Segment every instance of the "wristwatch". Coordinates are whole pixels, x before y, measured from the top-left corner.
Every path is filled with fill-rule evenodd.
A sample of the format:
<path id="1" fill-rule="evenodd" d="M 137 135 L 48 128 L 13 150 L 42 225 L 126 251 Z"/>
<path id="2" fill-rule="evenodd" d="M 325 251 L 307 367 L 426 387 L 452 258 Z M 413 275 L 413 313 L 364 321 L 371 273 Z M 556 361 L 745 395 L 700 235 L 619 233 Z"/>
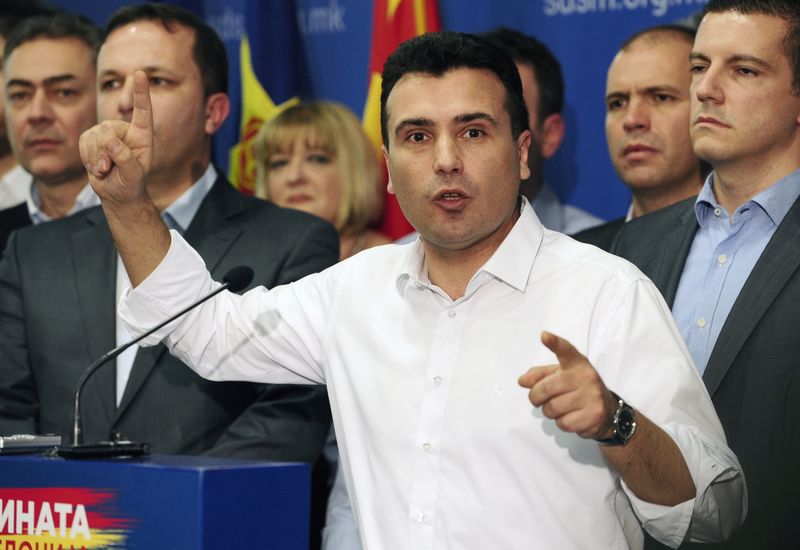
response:
<path id="1" fill-rule="evenodd" d="M 633 436 L 637 427 L 635 410 L 615 393 L 611 392 L 614 398 L 618 403 L 618 407 L 614 414 L 612 422 L 612 433 L 611 437 L 596 440 L 599 444 L 613 446 L 618 445 L 625 446 Z"/>

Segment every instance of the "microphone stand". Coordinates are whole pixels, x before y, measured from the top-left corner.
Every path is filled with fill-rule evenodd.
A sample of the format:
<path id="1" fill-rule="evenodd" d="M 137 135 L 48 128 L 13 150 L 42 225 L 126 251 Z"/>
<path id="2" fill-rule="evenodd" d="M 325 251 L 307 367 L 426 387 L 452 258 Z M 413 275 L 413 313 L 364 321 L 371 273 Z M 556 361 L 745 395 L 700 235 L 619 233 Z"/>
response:
<path id="1" fill-rule="evenodd" d="M 101 367 L 114 359 L 127 349 L 190 311 L 228 288 L 235 293 L 245 288 L 253 279 L 253 270 L 245 266 L 238 266 L 229 270 L 223 278 L 223 284 L 212 292 L 198 300 L 136 338 L 110 351 L 93 361 L 81 375 L 76 385 L 73 403 L 73 421 L 71 446 L 60 445 L 56 451 L 59 456 L 71 458 L 126 457 L 141 456 L 150 452 L 150 445 L 146 443 L 138 443 L 126 440 L 112 441 L 104 441 L 94 444 L 83 444 L 82 419 L 80 409 L 80 400 L 83 388 L 88 379 Z"/>

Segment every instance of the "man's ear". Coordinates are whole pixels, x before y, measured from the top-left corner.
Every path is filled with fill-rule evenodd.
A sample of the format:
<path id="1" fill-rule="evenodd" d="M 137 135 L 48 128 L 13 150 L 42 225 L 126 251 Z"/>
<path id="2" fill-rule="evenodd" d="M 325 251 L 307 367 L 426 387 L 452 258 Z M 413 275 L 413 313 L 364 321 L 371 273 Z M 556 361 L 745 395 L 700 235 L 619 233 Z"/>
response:
<path id="1" fill-rule="evenodd" d="M 546 117 L 541 125 L 542 129 L 541 136 L 541 154 L 544 159 L 548 159 L 555 155 L 563 140 L 565 132 L 565 127 L 563 118 L 560 113 L 553 113 Z"/>
<path id="2" fill-rule="evenodd" d="M 518 152 L 520 159 L 520 180 L 527 180 L 532 175 L 528 163 L 529 149 L 531 145 L 532 137 L 530 130 L 525 130 L 517 137 Z"/>
<path id="3" fill-rule="evenodd" d="M 207 135 L 211 136 L 219 129 L 230 113 L 230 102 L 228 96 L 223 93 L 216 93 L 209 96 L 206 101 L 205 122 L 204 129 Z"/>
<path id="4" fill-rule="evenodd" d="M 388 150 L 385 145 L 381 145 L 381 151 L 383 155 L 386 167 L 388 177 L 387 186 L 387 192 L 390 194 L 395 194 L 392 181 L 391 172 L 389 166 L 389 155 Z"/>

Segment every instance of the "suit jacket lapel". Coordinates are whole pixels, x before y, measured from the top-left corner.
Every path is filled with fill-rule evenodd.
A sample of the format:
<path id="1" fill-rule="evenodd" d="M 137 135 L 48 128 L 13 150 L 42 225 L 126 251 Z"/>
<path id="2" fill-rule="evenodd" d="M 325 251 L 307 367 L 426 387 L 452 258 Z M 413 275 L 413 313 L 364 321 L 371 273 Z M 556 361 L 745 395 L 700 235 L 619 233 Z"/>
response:
<path id="1" fill-rule="evenodd" d="M 237 224 L 225 223 L 228 219 L 243 211 L 244 205 L 241 195 L 223 177 L 219 177 L 201 204 L 184 236 L 188 243 L 194 247 L 205 261 L 209 271 L 213 272 L 241 230 Z M 116 421 L 120 418 L 138 393 L 166 350 L 164 344 L 149 348 L 140 348 L 137 352 L 128 382 L 116 413 Z"/>
<path id="2" fill-rule="evenodd" d="M 714 347 L 703 377 L 709 392 L 713 396 L 748 337 L 790 278 L 800 266 L 800 198 L 794 204 L 770 240 L 746 281 L 729 314 Z"/>
<path id="3" fill-rule="evenodd" d="M 88 226 L 74 233 L 71 238 L 74 278 L 80 301 L 81 317 L 84 323 L 84 330 L 91 359 L 94 360 L 116 346 L 116 319 L 115 308 L 108 305 L 116 302 L 116 267 L 117 255 L 102 212 L 99 208 L 87 213 Z M 116 370 L 110 366 L 106 366 L 94 374 L 85 391 L 95 393 L 109 422 L 114 417 L 116 406 L 115 400 Z"/>
<path id="4" fill-rule="evenodd" d="M 657 246 L 662 246 L 662 252 L 659 256 L 658 263 L 652 271 L 653 282 L 660 289 L 667 304 L 672 307 L 687 258 L 698 226 L 694 209 L 694 202 L 692 206 L 680 215 L 677 226 L 666 233 L 662 242 Z"/>

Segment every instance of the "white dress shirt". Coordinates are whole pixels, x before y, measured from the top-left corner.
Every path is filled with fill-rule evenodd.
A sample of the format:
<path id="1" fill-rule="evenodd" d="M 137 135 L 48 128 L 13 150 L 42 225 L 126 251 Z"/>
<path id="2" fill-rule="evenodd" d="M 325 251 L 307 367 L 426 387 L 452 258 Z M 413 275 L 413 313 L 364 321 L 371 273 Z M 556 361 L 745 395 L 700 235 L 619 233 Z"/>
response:
<path id="1" fill-rule="evenodd" d="M 17 165 L 7 172 L 0 180 L 0 210 L 10 208 L 19 204 L 25 202 L 30 193 L 32 177 L 21 165 Z"/>
<path id="2" fill-rule="evenodd" d="M 365 549 L 531 549 L 640 548 L 644 542 L 640 522 L 659 540 L 676 546 L 686 537 L 696 540 L 718 539 L 742 522 L 747 501 L 739 464 L 729 449 L 710 399 L 658 291 L 638 270 L 623 260 L 544 228 L 524 200 L 521 217 L 496 252 L 472 278 L 463 297 L 454 301 L 429 281 L 421 242 L 371 248 L 324 271 L 270 291 L 260 287 L 240 296 L 225 292 L 145 341 L 152 346 L 166 336 L 170 350 L 204 377 L 216 380 L 327 384 L 347 487 Z M 681 449 L 697 490 L 696 498 L 670 508 L 638 500 L 604 460 L 597 443 L 562 431 L 531 404 L 516 379 L 531 366 L 554 363 L 555 356 L 539 342 L 542 329 L 569 339 L 596 367 L 607 385 L 667 432 Z M 203 266 L 202 259 L 173 231 L 172 246 L 157 270 L 122 300 L 121 316 L 137 335 L 216 286 Z"/>
<path id="3" fill-rule="evenodd" d="M 203 176 L 167 207 L 162 214 L 162 218 L 168 220 L 167 225 L 176 229 L 182 234 L 186 231 L 205 197 L 210 191 L 218 176 L 213 164 L 209 164 Z M 139 346 L 132 346 L 120 354 L 116 360 L 116 391 L 115 395 L 117 407 L 121 403 Z M 119 303 L 122 292 L 131 285 L 122 261 L 118 256 L 117 261 L 116 286 L 116 303 Z M 116 343 L 119 347 L 133 339 L 117 313 L 116 328 Z"/>

